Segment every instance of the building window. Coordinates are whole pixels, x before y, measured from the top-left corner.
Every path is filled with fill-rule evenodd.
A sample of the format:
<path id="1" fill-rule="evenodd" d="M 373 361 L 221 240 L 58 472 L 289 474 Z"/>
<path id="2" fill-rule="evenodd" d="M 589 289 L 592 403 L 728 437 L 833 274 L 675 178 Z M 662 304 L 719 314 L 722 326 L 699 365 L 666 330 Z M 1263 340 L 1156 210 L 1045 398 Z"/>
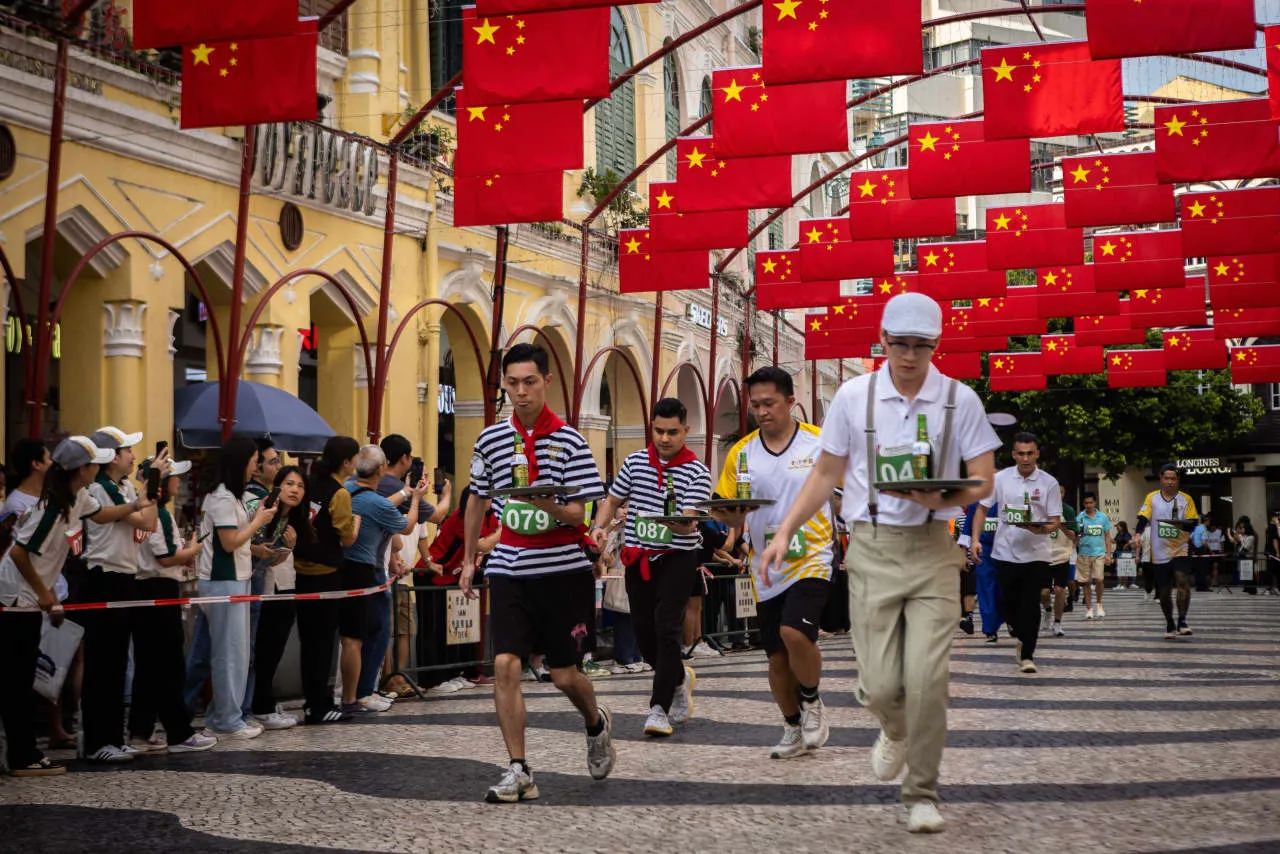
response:
<path id="1" fill-rule="evenodd" d="M 699 109 L 698 117 L 700 118 L 711 114 L 713 105 L 713 92 L 711 84 L 711 78 L 708 76 L 704 76 L 701 86 Z M 709 123 L 699 132 L 706 135 L 712 134 L 712 125 Z"/>
<path id="2" fill-rule="evenodd" d="M 1280 383 L 1272 383 L 1268 385 L 1268 394 L 1269 408 L 1273 411 L 1280 411 Z"/>
<path id="3" fill-rule="evenodd" d="M 939 46 L 932 49 L 932 55 L 929 67 L 935 69 L 961 62 L 980 59 L 980 55 L 982 47 L 995 45 L 996 42 L 978 39 L 970 39 L 965 41 Z M 958 69 L 955 73 L 981 75 L 981 67 L 976 63 L 963 69 Z"/>
<path id="4" fill-rule="evenodd" d="M 635 91 L 634 80 L 628 80 L 625 84 L 614 91 L 609 99 L 601 101 L 594 107 L 596 139 L 596 171 L 602 175 L 611 169 L 619 179 L 627 174 L 636 166 Z M 616 77 L 632 66 L 633 62 L 629 39 L 621 13 L 614 7 L 611 16 L 610 66 L 611 77 Z"/>
<path id="5" fill-rule="evenodd" d="M 440 0 L 432 6 L 433 12 L 429 21 L 430 73 L 433 88 L 437 88 L 455 76 L 462 68 L 462 26 L 461 19 L 463 0 Z M 454 109 L 454 99 L 450 97 L 441 109 L 451 113 Z"/>
<path id="6" fill-rule="evenodd" d="M 786 248 L 783 246 L 784 238 L 784 226 L 781 215 L 771 223 L 767 229 L 768 239 L 768 246 L 769 250 L 780 250 Z"/>
<path id="7" fill-rule="evenodd" d="M 673 51 L 664 57 L 663 63 L 665 106 L 665 129 L 667 141 L 674 138 L 682 128 L 681 91 L 679 73 Z M 677 164 L 677 150 L 673 147 L 666 156 L 667 173 L 668 179 L 675 179 Z"/>

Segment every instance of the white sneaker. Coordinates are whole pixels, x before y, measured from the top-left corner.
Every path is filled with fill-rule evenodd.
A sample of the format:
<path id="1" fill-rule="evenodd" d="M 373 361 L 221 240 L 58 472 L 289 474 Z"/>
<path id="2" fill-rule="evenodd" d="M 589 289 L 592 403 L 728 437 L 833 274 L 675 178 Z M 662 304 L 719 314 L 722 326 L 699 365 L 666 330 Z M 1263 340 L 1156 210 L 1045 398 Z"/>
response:
<path id="1" fill-rule="evenodd" d="M 525 772 L 519 765 L 512 763 L 505 772 L 499 783 L 489 788 L 485 796 L 485 801 L 491 803 L 511 803 L 523 800 L 537 799 L 540 794 L 530 773 Z"/>
<path id="2" fill-rule="evenodd" d="M 451 680 L 437 684 L 428 689 L 427 693 L 431 695 L 442 695 L 455 693 L 461 690 L 455 681 Z M 521 680 L 527 682 L 536 682 L 537 678 L 531 669 L 526 668 L 525 675 Z"/>
<path id="3" fill-rule="evenodd" d="M 278 730 L 287 729 L 296 726 L 298 722 L 297 718 L 292 715 L 283 712 L 280 706 L 277 706 L 276 711 L 266 715 L 260 716 L 257 718 L 260 725 L 266 730 Z"/>
<path id="4" fill-rule="evenodd" d="M 670 736 L 673 731 L 668 714 L 658 705 L 653 705 L 650 710 L 644 726 L 644 732 L 646 736 L 661 737 Z"/>
<path id="5" fill-rule="evenodd" d="M 690 657 L 717 657 L 722 655 L 722 653 L 714 649 L 704 641 L 699 641 L 692 649 L 690 653 Z"/>
<path id="6" fill-rule="evenodd" d="M 1065 637 L 1065 632 L 1060 622 L 1053 622 L 1053 635 L 1056 637 Z"/>
<path id="7" fill-rule="evenodd" d="M 105 745 L 85 758 L 90 762 L 111 764 L 129 762 L 133 760 L 138 751 L 131 751 L 112 745 Z"/>
<path id="8" fill-rule="evenodd" d="M 209 730 L 213 735 L 220 739 L 241 740 L 247 740 L 256 738 L 262 735 L 264 731 L 261 726 L 247 726 L 231 731 L 225 731 Z"/>
<path id="9" fill-rule="evenodd" d="M 912 833 L 937 833 L 945 830 L 945 821 L 935 805 L 931 802 L 926 801 L 914 804 L 909 808 L 907 826 L 907 830 Z"/>
<path id="10" fill-rule="evenodd" d="M 801 702 L 801 728 L 803 739 L 803 744 L 806 750 L 815 750 L 824 746 L 829 738 L 830 729 L 829 722 L 825 715 L 825 707 L 820 699 L 812 703 Z"/>
<path id="11" fill-rule="evenodd" d="M 629 665 L 615 664 L 608 668 L 611 674 L 616 675 L 625 675 L 633 671 L 628 670 Z"/>
<path id="12" fill-rule="evenodd" d="M 770 750 L 770 757 L 774 759 L 790 758 L 803 755 L 807 752 L 804 743 L 801 727 L 785 724 L 782 739 Z"/>
<path id="13" fill-rule="evenodd" d="M 392 705 L 392 701 L 375 693 L 360 699 L 359 702 L 364 709 L 373 712 L 383 712 L 389 710 Z"/>
<path id="14" fill-rule="evenodd" d="M 599 735 L 586 737 L 588 752 L 587 758 L 589 774 L 595 780 L 599 781 L 608 777 L 616 761 L 616 749 L 612 742 L 612 725 L 611 714 L 605 705 L 598 705 L 597 710 L 604 725 L 603 730 Z"/>
<path id="15" fill-rule="evenodd" d="M 179 753 L 202 752 L 210 749 L 218 743 L 218 739 L 206 733 L 198 732 L 179 744 L 168 746 L 168 752 L 173 753 Z"/>
<path id="16" fill-rule="evenodd" d="M 1101 604 L 1096 606 L 1095 613 L 1097 619 L 1101 619 L 1106 616 L 1105 612 Z"/>
<path id="17" fill-rule="evenodd" d="M 1094 611 L 1092 606 L 1086 609 L 1084 620 L 1094 620 Z"/>
<path id="18" fill-rule="evenodd" d="M 161 754 L 166 752 L 168 748 L 166 740 L 144 739 L 134 737 L 129 740 L 128 746 L 139 754 Z"/>
<path id="19" fill-rule="evenodd" d="M 882 729 L 872 749 L 871 758 L 873 774 L 879 780 L 883 782 L 889 782 L 897 778 L 902 772 L 905 765 L 907 744 L 905 740 L 899 741 L 892 741 Z"/>
<path id="20" fill-rule="evenodd" d="M 1035 663 L 1030 659 L 1025 659 L 1020 662 L 1020 672 L 1031 674 L 1037 673 L 1037 669 Z"/>
<path id="21" fill-rule="evenodd" d="M 652 668 L 642 661 L 638 661 L 630 664 L 624 665 L 624 669 L 627 673 L 631 674 L 644 672 Z"/>
<path id="22" fill-rule="evenodd" d="M 522 674 L 521 682 L 537 682 L 538 678 L 532 667 L 526 666 Z M 430 689 L 428 689 L 428 693 L 451 693 L 446 690 L 437 691 L 436 689 L 447 683 L 440 683 L 440 685 L 434 686 Z"/>
<path id="23" fill-rule="evenodd" d="M 692 667 L 684 666 L 685 677 L 683 683 L 677 687 L 668 716 L 670 722 L 674 724 L 682 724 L 688 721 L 693 715 L 694 704 L 693 697 L 693 692 L 696 685 L 696 674 Z"/>

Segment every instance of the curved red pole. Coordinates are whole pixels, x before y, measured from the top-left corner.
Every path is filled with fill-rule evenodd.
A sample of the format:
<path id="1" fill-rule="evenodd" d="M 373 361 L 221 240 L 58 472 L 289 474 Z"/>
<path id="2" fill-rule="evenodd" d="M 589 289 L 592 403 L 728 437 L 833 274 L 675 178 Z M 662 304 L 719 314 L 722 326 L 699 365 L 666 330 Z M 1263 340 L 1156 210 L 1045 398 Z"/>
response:
<path id="1" fill-rule="evenodd" d="M 619 347 L 609 346 L 598 351 L 586 367 L 583 373 L 584 382 L 603 357 L 612 354 L 619 355 L 628 368 L 637 386 L 641 391 L 641 403 L 645 432 L 646 446 L 651 440 L 650 409 L 645 403 L 643 396 L 643 385 L 638 368 L 627 353 Z M 582 402 L 580 389 L 574 404 L 575 411 L 580 410 Z"/>
<path id="2" fill-rule="evenodd" d="M 357 303 L 344 283 L 331 274 L 315 268 L 306 268 L 290 272 L 278 280 L 265 291 L 250 315 L 244 331 L 235 348 L 239 358 L 244 358 L 250 345 L 252 332 L 271 298 L 289 283 L 308 275 L 314 275 L 325 280 L 337 289 L 351 312 L 360 336 L 366 359 L 366 371 L 371 363 L 369 359 L 369 343 Z"/>
<path id="3" fill-rule="evenodd" d="M 432 298 L 421 301 L 409 309 L 398 325 L 387 347 L 387 364 L 389 364 L 401 336 L 408 326 L 409 321 L 420 311 L 430 306 L 441 306 L 448 312 L 456 316 L 466 332 L 472 346 L 477 365 L 482 370 L 485 363 L 479 341 L 466 316 L 453 304 L 442 299 Z"/>
<path id="4" fill-rule="evenodd" d="M 708 387 L 699 366 L 695 363 L 690 361 L 678 363 L 669 374 L 662 387 L 661 397 L 666 397 L 671 384 L 676 378 L 681 369 L 685 367 L 691 368 L 697 380 L 702 397 L 703 407 L 705 412 L 709 399 Z"/>

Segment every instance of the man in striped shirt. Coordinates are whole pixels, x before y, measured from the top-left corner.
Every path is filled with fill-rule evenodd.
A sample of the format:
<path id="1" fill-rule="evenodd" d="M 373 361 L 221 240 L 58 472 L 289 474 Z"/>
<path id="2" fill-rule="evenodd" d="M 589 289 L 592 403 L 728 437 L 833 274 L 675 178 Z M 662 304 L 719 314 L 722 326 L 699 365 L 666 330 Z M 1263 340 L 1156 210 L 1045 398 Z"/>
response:
<path id="1" fill-rule="evenodd" d="M 684 723 L 693 713 L 692 693 L 696 678 L 693 669 L 683 665 L 680 646 L 685 608 L 698 570 L 701 536 L 695 521 L 673 524 L 654 521 L 649 517 L 677 515 L 697 517 L 693 504 L 710 498 L 711 482 L 709 469 L 684 445 L 688 432 L 686 407 L 677 399 L 666 398 L 655 404 L 652 423 L 653 444 L 627 456 L 596 518 L 607 524 L 623 501 L 629 501 L 621 559 L 626 568 L 626 584 L 637 641 L 643 656 L 654 666 L 653 688 L 644 732 L 652 737 L 672 734 L 672 723 Z M 603 549 L 607 532 L 599 524 L 591 531 L 596 544 Z"/>
<path id="2" fill-rule="evenodd" d="M 546 350 L 535 345 L 519 344 L 507 351 L 502 362 L 504 387 L 515 414 L 485 429 L 477 439 L 470 468 L 472 496 L 465 510 L 465 550 L 460 587 L 469 598 L 478 596 L 471 584 L 478 566 L 480 525 L 493 506 L 502 522 L 499 544 L 489 555 L 484 571 L 490 587 L 490 609 L 495 659 L 495 704 L 510 763 L 500 782 L 487 790 L 486 801 L 495 803 L 534 799 L 539 795 L 525 758 L 525 709 L 521 686 L 521 660 L 535 652 L 543 652 L 554 683 L 574 704 L 586 721 L 589 772 L 594 779 L 604 779 L 611 771 L 615 757 L 609 712 L 597 701 L 591 682 L 576 669 L 584 654 L 595 648 L 595 588 L 592 563 L 584 553 L 586 504 L 604 496 L 603 485 L 585 438 L 552 413 L 544 401 L 552 379 Z M 513 468 L 527 467 L 529 484 L 570 488 L 568 494 L 509 499 L 493 491 L 515 487 Z"/>

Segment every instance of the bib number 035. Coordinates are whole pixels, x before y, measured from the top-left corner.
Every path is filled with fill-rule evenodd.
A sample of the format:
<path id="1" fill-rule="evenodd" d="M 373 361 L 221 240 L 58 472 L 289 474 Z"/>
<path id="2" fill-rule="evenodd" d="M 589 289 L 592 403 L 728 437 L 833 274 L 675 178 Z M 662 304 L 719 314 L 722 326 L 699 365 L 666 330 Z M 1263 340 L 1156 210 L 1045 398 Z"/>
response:
<path id="1" fill-rule="evenodd" d="M 503 525 L 509 529 L 523 535 L 530 535 L 546 533 L 556 526 L 555 520 L 545 511 L 523 502 L 513 501 L 507 503 L 503 509 L 501 519 Z"/>

